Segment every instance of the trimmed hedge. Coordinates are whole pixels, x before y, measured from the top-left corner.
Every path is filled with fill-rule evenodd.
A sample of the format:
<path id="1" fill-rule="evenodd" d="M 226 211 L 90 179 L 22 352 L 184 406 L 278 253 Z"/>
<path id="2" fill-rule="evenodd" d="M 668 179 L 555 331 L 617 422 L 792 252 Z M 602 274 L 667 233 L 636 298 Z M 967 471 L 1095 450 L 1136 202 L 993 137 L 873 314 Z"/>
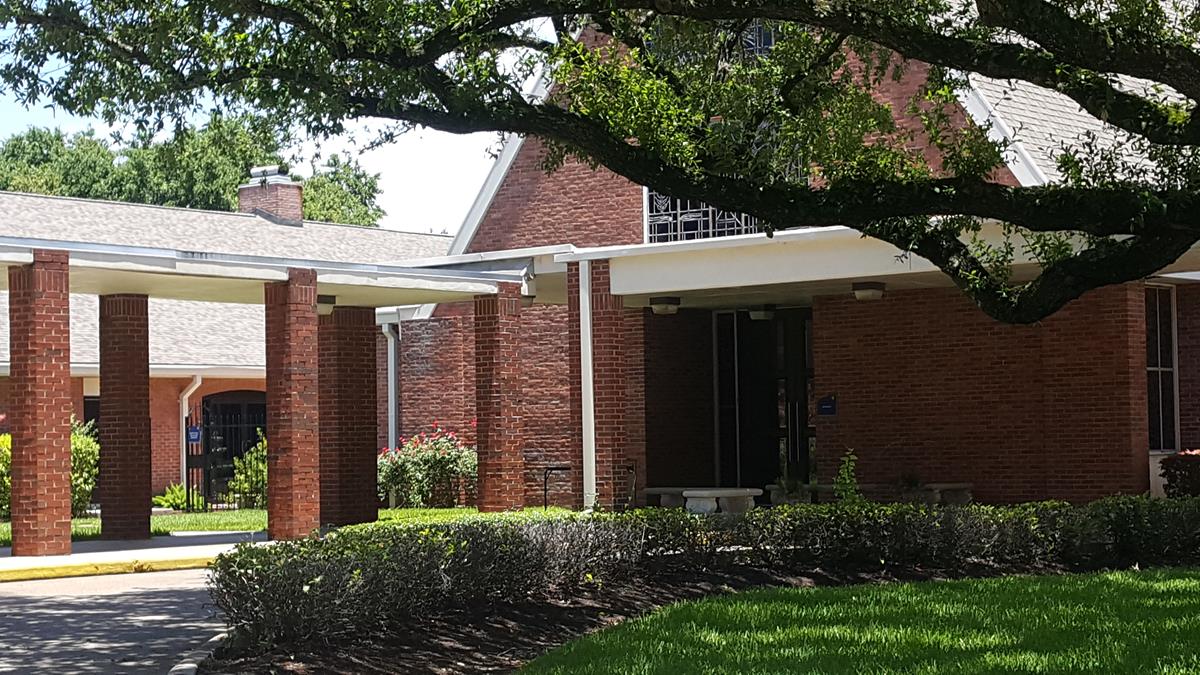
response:
<path id="1" fill-rule="evenodd" d="M 1164 490 L 1169 497 L 1191 497 L 1200 496 L 1200 450 L 1192 449 L 1161 458 L 1160 473 L 1164 480 Z"/>
<path id="2" fill-rule="evenodd" d="M 679 509 L 651 509 L 591 516 L 571 514 L 550 518 L 476 516 L 455 522 L 427 525 L 374 524 L 344 528 L 325 537 L 265 546 L 243 545 L 213 562 L 210 591 L 237 638 L 247 647 L 305 643 L 333 643 L 356 637 L 387 634 L 425 618 L 479 610 L 494 604 L 550 598 L 657 572 L 755 566 L 790 572 L 909 568 L 924 568 L 962 576 L 983 571 L 1090 570 L 1145 564 L 1174 565 L 1200 562 L 1200 499 L 1157 500 L 1120 496 L 1077 507 L 1063 503 L 1038 503 L 1009 507 L 975 505 L 936 507 L 912 504 L 798 505 L 755 510 L 743 516 L 693 516 Z"/>

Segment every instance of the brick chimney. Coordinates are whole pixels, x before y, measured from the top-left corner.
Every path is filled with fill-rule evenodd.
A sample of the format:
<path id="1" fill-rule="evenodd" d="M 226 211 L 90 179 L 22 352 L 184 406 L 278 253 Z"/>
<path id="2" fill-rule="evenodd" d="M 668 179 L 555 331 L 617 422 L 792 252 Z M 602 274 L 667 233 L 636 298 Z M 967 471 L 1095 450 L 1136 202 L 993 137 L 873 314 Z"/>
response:
<path id="1" fill-rule="evenodd" d="M 250 181 L 238 187 L 238 211 L 248 213 L 256 213 L 284 222 L 299 224 L 303 221 L 302 183 L 294 181 L 277 165 L 251 168 Z"/>

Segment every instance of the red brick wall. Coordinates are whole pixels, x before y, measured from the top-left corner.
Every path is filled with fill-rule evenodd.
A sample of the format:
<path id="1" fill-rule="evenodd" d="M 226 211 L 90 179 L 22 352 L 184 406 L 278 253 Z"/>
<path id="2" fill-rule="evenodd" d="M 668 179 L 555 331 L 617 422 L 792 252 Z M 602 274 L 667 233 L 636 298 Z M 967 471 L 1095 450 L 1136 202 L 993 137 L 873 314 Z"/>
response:
<path id="1" fill-rule="evenodd" d="M 579 451 L 571 425 L 569 389 L 570 377 L 563 358 L 568 346 L 568 314 L 555 306 L 539 305 L 523 308 L 521 327 L 521 355 L 525 425 L 524 429 L 526 504 L 540 506 L 543 502 L 544 469 L 551 466 L 571 466 L 571 472 L 553 472 L 547 483 L 550 504 L 573 506 L 580 503 L 582 479 L 580 468 Z"/>
<path id="2" fill-rule="evenodd" d="M 148 539 L 150 534 L 151 466 L 152 462 L 150 404 L 148 297 L 144 295 L 106 295 L 99 298 L 99 338 L 101 383 L 100 418 L 103 422 L 99 428 L 102 520 L 102 536 L 107 539 Z"/>
<path id="3" fill-rule="evenodd" d="M 475 418 L 474 335 L 473 316 L 469 314 L 465 317 L 449 317 L 401 323 L 399 369 L 399 423 L 401 435 L 406 436 L 429 430 L 435 421 L 444 430 L 453 431 L 469 443 L 475 442 L 472 422 Z"/>
<path id="4" fill-rule="evenodd" d="M 627 367 L 631 356 L 626 350 L 628 338 L 627 317 L 622 297 L 611 295 L 608 261 L 592 261 L 590 265 L 591 343 L 592 358 L 596 503 L 603 508 L 622 508 L 637 500 L 632 491 L 639 467 L 644 463 L 644 445 L 635 448 L 629 443 L 626 428 L 631 392 L 628 385 Z M 580 316 L 580 278 L 583 273 L 580 263 L 570 263 L 568 267 L 567 291 L 569 312 L 568 343 L 572 433 L 579 437 L 579 446 L 582 450 L 582 410 Z"/>
<path id="5" fill-rule="evenodd" d="M 843 296 L 817 298 L 814 304 L 813 333 L 816 396 L 837 396 L 837 416 L 817 416 L 818 474 L 824 480 L 830 480 L 843 453 L 850 447 L 858 454 L 859 481 L 866 483 L 892 483 L 909 473 L 926 482 L 973 482 L 977 500 L 999 502 L 1054 498 L 1082 501 L 1114 493 L 1138 493 L 1148 488 L 1143 287 L 1139 283 L 1095 290 L 1036 326 L 1010 326 L 991 321 L 954 289 L 890 292 L 882 301 L 862 302 Z"/>
<path id="6" fill-rule="evenodd" d="M 33 264 L 9 268 L 10 387 L 12 424 L 11 503 L 12 555 L 55 555 L 70 553 L 71 494 L 70 489 L 70 416 L 73 409 L 70 378 L 69 293 L 68 254 L 60 251 L 33 250 Z"/>
<path id="7" fill-rule="evenodd" d="M 303 206 L 302 187 L 299 183 L 283 184 L 276 183 L 266 184 L 257 183 L 240 187 L 238 193 L 238 210 L 247 213 L 259 209 L 284 219 L 298 221 L 303 220 Z"/>
<path id="8" fill-rule="evenodd" d="M 190 378 L 151 378 L 151 431 L 152 453 L 151 489 L 156 494 L 161 494 L 171 483 L 179 483 L 181 479 L 179 449 L 180 430 L 179 425 L 179 396 L 190 383 Z M 198 411 L 204 396 L 229 391 L 249 390 L 254 391 L 265 391 L 265 380 L 249 378 L 205 378 L 198 390 L 190 395 L 189 406 L 193 411 Z"/>
<path id="9" fill-rule="evenodd" d="M 1 376 L 0 381 L 0 434 L 10 433 L 12 420 L 10 407 L 11 403 L 10 392 L 10 376 Z M 77 420 L 83 421 L 83 378 L 71 378 L 70 384 L 73 413 Z"/>
<path id="10" fill-rule="evenodd" d="M 377 332 L 374 308 L 339 306 L 329 315 L 320 317 L 319 332 L 320 478 L 321 521 L 322 525 L 340 525 L 375 521 L 378 501 L 376 486 L 376 390 L 375 339 Z"/>
<path id="11" fill-rule="evenodd" d="M 471 252 L 509 249 L 569 242 L 581 247 L 643 242 L 643 192 L 641 187 L 605 169 L 594 170 L 578 161 L 569 161 L 557 171 L 547 174 L 540 166 L 545 153 L 543 142 L 531 137 L 524 142 L 467 250 Z"/>
<path id="12" fill-rule="evenodd" d="M 273 539 L 293 539 L 307 536 L 319 526 L 320 489 L 318 439 L 318 353 L 316 297 L 316 273 L 308 269 L 290 269 L 288 281 L 265 284 L 267 401 L 268 455 L 268 535 Z"/>
<path id="13" fill-rule="evenodd" d="M 475 371 L 478 419 L 476 434 L 478 445 L 478 485 L 477 502 L 480 510 L 489 512 L 519 509 L 524 506 L 525 490 L 520 478 L 524 475 L 523 402 L 524 383 L 522 378 L 520 352 L 521 328 L 520 324 L 521 302 L 518 284 L 501 284 L 497 294 L 475 296 Z"/>

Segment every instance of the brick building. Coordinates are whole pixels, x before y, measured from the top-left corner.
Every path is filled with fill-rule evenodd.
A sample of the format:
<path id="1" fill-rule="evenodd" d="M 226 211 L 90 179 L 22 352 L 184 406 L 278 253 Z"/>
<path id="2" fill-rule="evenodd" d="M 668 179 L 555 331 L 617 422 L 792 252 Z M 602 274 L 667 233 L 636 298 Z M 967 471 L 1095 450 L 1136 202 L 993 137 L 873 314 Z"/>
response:
<path id="1" fill-rule="evenodd" d="M 640 487 L 703 485 L 763 487 L 785 472 L 828 482 L 847 449 L 857 453 L 860 481 L 898 488 L 904 482 L 971 482 L 977 499 L 994 503 L 1046 499 L 1088 500 L 1111 494 L 1156 491 L 1158 457 L 1199 443 L 1193 324 L 1189 311 L 1200 302 L 1200 252 L 1191 252 L 1152 279 L 1092 291 L 1036 326 L 1005 326 L 983 315 L 930 264 L 838 226 L 777 233 L 773 239 L 756 233 L 753 219 L 649 191 L 607 171 L 572 163 L 549 176 L 539 168 L 543 148 L 536 139 L 509 139 L 447 256 L 412 264 L 450 268 L 520 263 L 536 280 L 536 295 L 514 328 L 521 398 L 516 410 L 525 439 L 499 466 L 505 487 L 494 506 L 540 505 L 546 484 L 554 503 L 620 505 L 637 501 Z M 470 420 L 495 413 L 476 408 L 474 360 L 479 359 L 470 304 L 425 305 L 400 326 L 394 418 L 401 434 L 415 433 L 433 420 L 468 435 Z M 980 124 L 1011 143 L 1006 166 L 996 179 L 1017 186 L 1058 181 L 1055 158 L 1059 145 L 1092 133 L 1113 144 L 1118 135 L 1066 98 L 1027 84 L 974 77 L 951 114 L 963 124 Z M 900 111 L 926 75 L 915 66 L 877 95 Z M 1033 270 L 1033 260 L 1017 259 L 1017 273 Z M 590 334 L 590 354 L 581 354 L 581 336 Z M 508 482 L 525 486 L 523 495 L 508 490 Z M 936 150 L 921 148 L 936 167 Z"/>
<path id="2" fill-rule="evenodd" d="M 300 188 L 277 176 L 243 186 L 244 215 L 0 194 L 0 263 L 9 268 L 10 376 L 3 382 L 14 439 L 14 551 L 44 553 L 63 550 L 63 435 L 70 412 L 87 415 L 89 392 L 100 392 L 103 527 L 109 536 L 145 536 L 148 494 L 179 472 L 180 398 L 192 375 L 204 376 L 191 398 L 257 389 L 270 442 L 270 536 L 299 537 L 321 524 L 356 522 L 372 517 L 375 449 L 437 422 L 479 445 L 479 506 L 492 511 L 541 503 L 544 489 L 556 505 L 618 507 L 637 502 L 643 486 L 764 486 L 782 474 L 828 482 L 844 452 L 854 449 L 864 483 L 971 482 L 980 501 L 1081 500 L 1151 489 L 1157 457 L 1200 442 L 1197 363 L 1200 251 L 1192 251 L 1151 279 L 1094 290 L 1036 326 L 1004 326 L 984 316 L 930 263 L 836 225 L 762 235 L 751 218 L 647 190 L 607 171 L 571 163 L 551 175 L 540 170 L 543 148 L 537 139 L 510 138 L 454 240 L 299 222 Z M 980 124 L 1010 141 L 1007 167 L 996 180 L 1028 186 L 1056 180 L 1054 153 L 1059 144 L 1091 131 L 1111 140 L 1112 132 L 1062 97 L 1027 85 L 974 78 L 953 113 L 963 124 Z M 898 104 L 915 92 L 925 72 L 913 67 L 878 96 Z M 226 339 L 227 356 L 184 359 L 214 333 Z M 217 401 L 246 413 L 247 396 Z M 1033 272 L 1034 261 L 1018 257 L 1015 273 Z M 99 335 L 90 357 L 84 333 Z"/>

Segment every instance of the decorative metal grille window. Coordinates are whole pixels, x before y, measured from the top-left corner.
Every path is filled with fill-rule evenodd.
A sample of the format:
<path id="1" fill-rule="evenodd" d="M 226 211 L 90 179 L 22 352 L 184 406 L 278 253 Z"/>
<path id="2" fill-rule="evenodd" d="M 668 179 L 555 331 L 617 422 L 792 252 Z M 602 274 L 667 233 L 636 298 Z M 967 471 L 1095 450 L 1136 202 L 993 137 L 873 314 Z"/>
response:
<path id="1" fill-rule="evenodd" d="M 742 35 L 742 44 L 744 51 L 748 54 L 756 56 L 761 56 L 767 54 L 773 46 L 775 42 L 775 36 L 772 30 L 764 25 L 761 21 L 756 20 L 746 30 Z"/>
<path id="2" fill-rule="evenodd" d="M 653 243 L 691 240 L 754 233 L 760 231 L 758 219 L 748 215 L 721 210 L 699 201 L 676 198 L 647 189 L 646 222 L 646 243 Z"/>
<path id="3" fill-rule="evenodd" d="M 1149 286 L 1146 291 L 1147 392 L 1149 432 L 1149 449 L 1153 452 L 1172 452 L 1179 450 L 1177 430 L 1178 414 L 1175 363 L 1175 296 L 1173 287 Z"/>

